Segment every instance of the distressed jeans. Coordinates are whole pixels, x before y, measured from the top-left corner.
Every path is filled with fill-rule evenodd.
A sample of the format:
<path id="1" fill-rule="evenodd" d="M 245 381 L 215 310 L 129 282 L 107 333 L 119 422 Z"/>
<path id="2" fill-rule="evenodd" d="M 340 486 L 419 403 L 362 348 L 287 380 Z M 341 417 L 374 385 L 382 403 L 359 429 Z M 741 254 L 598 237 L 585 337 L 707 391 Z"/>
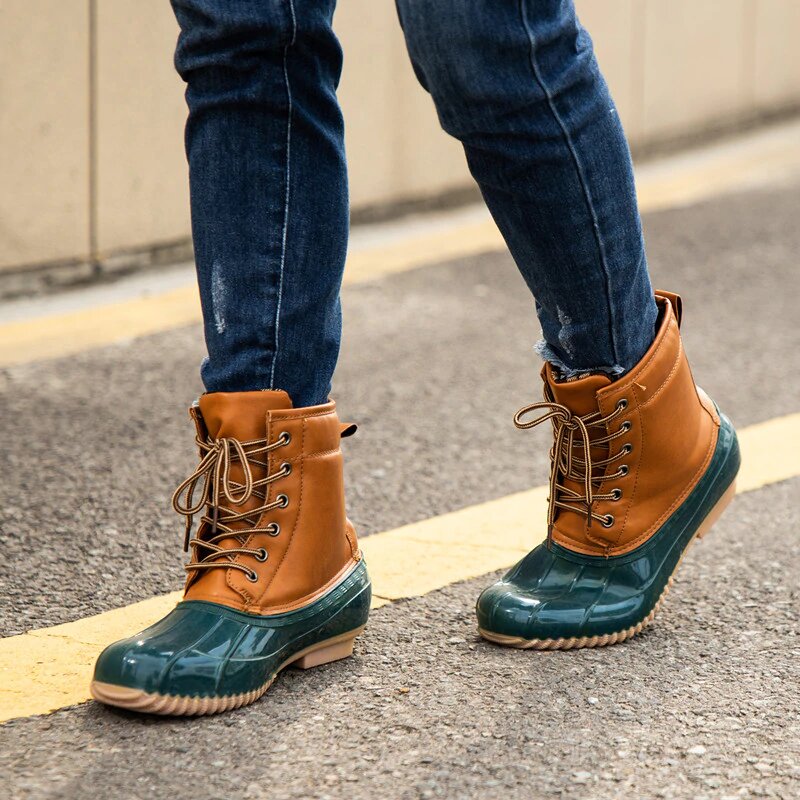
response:
<path id="1" fill-rule="evenodd" d="M 326 400 L 339 351 L 341 329 L 340 289 L 348 236 L 348 194 L 342 117 L 336 96 L 343 54 L 331 27 L 336 0 L 171 0 L 181 29 L 174 62 L 187 87 L 186 149 L 189 162 L 193 235 L 208 354 L 200 371 L 207 391 L 238 391 L 271 388 L 285 389 L 298 407 Z M 592 370 L 621 375 L 639 360 L 653 339 L 656 309 L 648 274 L 629 151 L 616 110 L 594 56 L 590 37 L 579 23 L 571 0 L 397 0 L 398 12 L 415 74 L 433 99 L 443 129 L 463 144 L 467 163 L 531 293 L 544 336 L 536 349 L 568 376 Z"/>

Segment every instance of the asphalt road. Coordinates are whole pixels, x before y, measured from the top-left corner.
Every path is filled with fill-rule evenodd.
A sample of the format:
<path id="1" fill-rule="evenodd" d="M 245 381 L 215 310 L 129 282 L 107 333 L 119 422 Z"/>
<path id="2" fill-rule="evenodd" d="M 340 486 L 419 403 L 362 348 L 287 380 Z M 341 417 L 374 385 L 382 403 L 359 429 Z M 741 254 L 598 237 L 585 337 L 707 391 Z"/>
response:
<path id="1" fill-rule="evenodd" d="M 800 478 L 741 496 L 715 529 L 686 559 L 664 609 L 646 633 L 621 647 L 564 653 L 515 652 L 487 645 L 475 633 L 471 605 L 489 576 L 376 610 L 352 660 L 306 672 L 288 671 L 257 705 L 218 717 L 191 721 L 142 718 L 90 704 L 0 726 L 0 795 L 15 798 L 426 798 L 720 798 L 800 797 Z M 181 525 L 169 508 L 169 495 L 194 464 L 193 437 L 185 409 L 200 389 L 196 368 L 203 351 L 197 326 L 59 360 L 0 370 L 4 470 L 0 490 L 0 636 L 74 619 L 181 587 Z M 531 301 L 508 256 L 491 254 L 411 271 L 345 290 L 345 340 L 335 391 L 343 418 L 360 423 L 359 435 L 346 443 L 349 511 L 362 536 L 546 482 L 546 433 L 518 433 L 510 421 L 516 408 L 541 396 L 533 347 L 538 331 Z M 645 228 L 654 283 L 685 295 L 685 341 L 696 379 L 741 427 L 800 409 L 797 254 L 800 250 L 800 185 L 752 192 L 646 217 Z"/>

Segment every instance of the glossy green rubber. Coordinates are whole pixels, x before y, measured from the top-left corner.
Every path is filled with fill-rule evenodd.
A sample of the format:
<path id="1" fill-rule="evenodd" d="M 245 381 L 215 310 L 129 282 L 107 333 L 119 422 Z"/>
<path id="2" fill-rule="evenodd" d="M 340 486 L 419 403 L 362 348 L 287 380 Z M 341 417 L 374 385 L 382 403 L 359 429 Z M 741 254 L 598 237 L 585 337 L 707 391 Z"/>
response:
<path id="1" fill-rule="evenodd" d="M 187 697 L 227 697 L 261 689 L 292 656 L 315 644 L 358 629 L 366 623 L 370 608 L 371 586 L 363 559 L 350 573 L 324 595 L 307 606 L 294 611 L 268 616 L 243 613 L 215 603 L 200 601 L 183 601 L 165 617 L 139 634 L 112 644 L 101 653 L 95 666 L 94 681 L 164 695 Z"/>
<path id="2" fill-rule="evenodd" d="M 610 635 L 626 631 L 647 619 L 661 596 L 683 553 L 704 520 L 735 479 L 740 463 L 739 447 L 733 425 L 720 413 L 721 425 L 714 454 L 707 470 L 690 495 L 647 542 L 629 554 L 607 558 L 578 554 L 553 543 L 540 545 L 507 572 L 502 579 L 485 590 L 477 601 L 478 628 L 487 633 L 529 641 L 555 640 Z"/>

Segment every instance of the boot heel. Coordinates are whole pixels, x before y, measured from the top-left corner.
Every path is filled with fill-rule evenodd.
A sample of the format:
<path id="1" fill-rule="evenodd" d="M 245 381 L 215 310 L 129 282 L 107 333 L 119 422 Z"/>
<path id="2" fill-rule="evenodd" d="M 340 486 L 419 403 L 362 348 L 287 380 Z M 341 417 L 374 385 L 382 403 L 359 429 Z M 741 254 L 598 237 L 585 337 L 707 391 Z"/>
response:
<path id="1" fill-rule="evenodd" d="M 337 641 L 322 642 L 314 649 L 305 653 L 293 663 L 293 666 L 303 669 L 307 669 L 346 658 L 353 654 L 355 638 L 355 634 L 346 634 L 346 638 L 341 638 Z"/>
<path id="2" fill-rule="evenodd" d="M 709 531 L 733 499 L 736 493 L 736 481 L 734 480 L 701 524 L 696 534 L 696 539 L 702 539 Z"/>

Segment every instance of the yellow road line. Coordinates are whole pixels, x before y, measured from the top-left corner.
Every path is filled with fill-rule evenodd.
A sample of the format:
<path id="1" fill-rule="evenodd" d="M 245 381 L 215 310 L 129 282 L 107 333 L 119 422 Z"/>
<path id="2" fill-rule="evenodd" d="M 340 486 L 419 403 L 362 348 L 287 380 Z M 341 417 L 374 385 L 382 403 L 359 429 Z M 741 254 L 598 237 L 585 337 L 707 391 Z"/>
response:
<path id="1" fill-rule="evenodd" d="M 797 146 L 797 138 L 800 133 L 800 125 L 795 123 L 786 128 L 756 134 L 751 142 L 741 145 L 735 141 L 722 144 L 699 155 L 688 154 L 645 164 L 637 173 L 637 192 L 641 212 L 650 212 L 678 206 L 685 206 L 726 193 L 771 183 L 779 183 L 800 172 L 800 150 Z"/>
<path id="2" fill-rule="evenodd" d="M 172 329 L 197 322 L 201 318 L 197 287 L 190 286 L 171 290 L 161 294 L 138 298 L 51 316 L 17 321 L 0 325 L 0 367 L 70 355 L 94 348 Z"/>
<path id="3" fill-rule="evenodd" d="M 375 595 L 374 608 L 396 600 L 420 596 L 458 581 L 470 579 L 512 565 L 543 538 L 542 525 L 530 520 L 544 520 L 547 488 L 538 487 L 364 538 L 362 545 L 372 577 Z M 88 687 L 95 658 L 104 645 L 144 628 L 169 611 L 180 597 L 179 591 L 75 621 L 0 640 L 0 722 L 44 713 L 89 700 Z M 739 433 L 744 462 L 738 481 L 739 491 L 749 491 L 800 475 L 800 412 L 745 428 Z"/>
<path id="4" fill-rule="evenodd" d="M 202 319 L 197 287 L 190 285 L 151 295 L 80 310 L 0 324 L 0 367 L 71 355 L 79 352 L 177 328 L 197 322 Z M 354 253 L 348 257 L 344 280 L 345 285 L 366 281 L 428 264 L 441 262 L 477 253 L 501 249 L 504 245 L 499 233 L 491 220 L 462 226 L 457 229 L 416 236 L 403 242 Z"/>
<path id="5" fill-rule="evenodd" d="M 85 350 L 188 325 L 201 319 L 197 290 L 193 284 L 152 295 L 40 318 L 21 320 L 0 325 L 0 367 L 74 354 Z M 741 143 L 725 144 L 693 154 L 676 156 L 645 165 L 636 172 L 641 212 L 684 205 L 800 170 L 800 150 L 796 146 L 796 129 L 789 127 L 754 135 Z M 345 284 L 353 284 L 424 266 L 462 257 L 505 249 L 504 241 L 494 223 L 489 218 L 424 233 L 413 233 L 402 240 L 350 253 L 345 272 Z"/>

